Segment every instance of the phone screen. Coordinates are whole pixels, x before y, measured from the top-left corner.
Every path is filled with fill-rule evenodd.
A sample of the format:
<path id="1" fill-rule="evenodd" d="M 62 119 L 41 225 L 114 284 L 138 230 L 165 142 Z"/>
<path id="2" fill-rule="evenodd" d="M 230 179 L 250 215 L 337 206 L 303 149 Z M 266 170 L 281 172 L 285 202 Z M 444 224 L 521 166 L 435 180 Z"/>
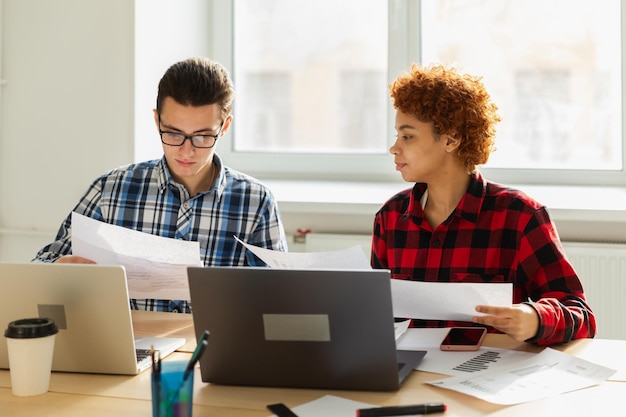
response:
<path id="1" fill-rule="evenodd" d="M 481 343 L 486 333 L 486 329 L 478 327 L 470 327 L 466 328 L 451 328 L 442 343 L 442 346 L 471 346 L 478 347 Z"/>

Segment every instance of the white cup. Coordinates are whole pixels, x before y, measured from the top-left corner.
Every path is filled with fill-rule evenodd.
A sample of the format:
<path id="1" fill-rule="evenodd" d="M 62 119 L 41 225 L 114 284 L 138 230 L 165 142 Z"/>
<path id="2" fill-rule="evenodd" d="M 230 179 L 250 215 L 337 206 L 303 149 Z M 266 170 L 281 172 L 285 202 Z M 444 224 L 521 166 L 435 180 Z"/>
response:
<path id="1" fill-rule="evenodd" d="M 12 393 L 17 396 L 32 396 L 42 394 L 48 391 L 50 379 L 55 336 L 59 329 L 51 318 L 28 318 L 10 322 L 5 332 L 8 352 Z"/>

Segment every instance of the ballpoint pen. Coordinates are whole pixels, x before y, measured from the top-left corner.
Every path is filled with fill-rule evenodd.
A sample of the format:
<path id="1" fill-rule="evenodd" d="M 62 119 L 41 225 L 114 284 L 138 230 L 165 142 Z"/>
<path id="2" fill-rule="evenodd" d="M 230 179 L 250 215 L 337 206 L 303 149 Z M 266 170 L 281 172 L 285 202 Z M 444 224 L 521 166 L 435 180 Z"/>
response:
<path id="1" fill-rule="evenodd" d="M 156 406 L 157 415 L 161 415 L 160 406 L 161 408 L 161 374 L 160 376 L 161 368 L 161 363 L 160 352 L 155 350 L 151 345 L 150 355 L 151 353 L 152 369 L 152 374 L 153 382 L 152 393 L 154 397 L 153 402 L 153 412 Z"/>
<path id="2" fill-rule="evenodd" d="M 181 385 L 187 380 L 190 374 L 206 348 L 208 344 L 208 338 L 210 334 L 209 330 L 205 330 L 200 337 L 198 341 L 197 345 L 187 366 L 184 373 L 183 378 Z"/>
<path id="3" fill-rule="evenodd" d="M 205 350 L 208 344 L 208 338 L 210 334 L 209 330 L 205 330 L 202 334 L 198 340 L 197 345 L 186 367 L 181 381 L 179 385 L 177 390 L 172 390 L 171 394 L 167 400 L 167 407 L 171 407 L 173 405 L 177 402 L 178 396 L 185 383 L 193 371 L 193 369 Z"/>
<path id="4" fill-rule="evenodd" d="M 428 403 L 426 404 L 398 406 L 392 406 L 372 408 L 362 409 L 357 410 L 356 417 L 371 417 L 394 416 L 402 416 L 422 414 L 442 413 L 446 411 L 447 407 L 444 403 Z"/>
<path id="5" fill-rule="evenodd" d="M 156 371 L 155 357 L 155 353 L 154 346 L 151 346 L 150 349 L 151 365 L 152 373 L 154 374 Z"/>

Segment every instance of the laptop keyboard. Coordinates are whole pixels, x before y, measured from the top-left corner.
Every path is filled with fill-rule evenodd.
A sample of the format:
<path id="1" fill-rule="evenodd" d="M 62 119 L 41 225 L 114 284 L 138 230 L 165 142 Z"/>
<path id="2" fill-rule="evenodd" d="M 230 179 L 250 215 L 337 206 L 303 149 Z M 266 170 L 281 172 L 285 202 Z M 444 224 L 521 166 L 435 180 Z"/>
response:
<path id="1" fill-rule="evenodd" d="M 136 349 L 137 363 L 140 364 L 145 361 L 151 361 L 151 356 L 150 349 Z"/>

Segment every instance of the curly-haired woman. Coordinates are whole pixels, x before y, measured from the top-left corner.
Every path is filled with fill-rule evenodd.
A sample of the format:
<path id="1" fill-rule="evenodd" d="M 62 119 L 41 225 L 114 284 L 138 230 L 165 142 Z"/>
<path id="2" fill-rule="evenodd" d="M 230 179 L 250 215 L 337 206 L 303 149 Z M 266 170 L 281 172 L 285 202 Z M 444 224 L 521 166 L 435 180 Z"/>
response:
<path id="1" fill-rule="evenodd" d="M 391 197 L 376 214 L 372 242 L 372 267 L 390 269 L 393 278 L 432 282 L 513 283 L 513 304 L 506 306 L 477 306 L 473 323 L 412 319 L 413 327 L 489 326 L 490 331 L 507 333 L 512 339 L 544 345 L 564 343 L 577 338 L 594 337 L 596 330 L 595 316 L 586 302 L 582 285 L 573 267 L 567 260 L 555 227 L 545 207 L 522 192 L 487 180 L 477 170 L 477 166 L 486 163 L 494 146 L 495 126 L 501 119 L 480 78 L 460 73 L 450 67 L 435 65 L 425 67 L 414 65 L 409 72 L 398 77 L 389 87 L 396 114 L 395 128 L 398 136 L 390 149 L 397 170 L 405 181 L 416 185 Z"/>

